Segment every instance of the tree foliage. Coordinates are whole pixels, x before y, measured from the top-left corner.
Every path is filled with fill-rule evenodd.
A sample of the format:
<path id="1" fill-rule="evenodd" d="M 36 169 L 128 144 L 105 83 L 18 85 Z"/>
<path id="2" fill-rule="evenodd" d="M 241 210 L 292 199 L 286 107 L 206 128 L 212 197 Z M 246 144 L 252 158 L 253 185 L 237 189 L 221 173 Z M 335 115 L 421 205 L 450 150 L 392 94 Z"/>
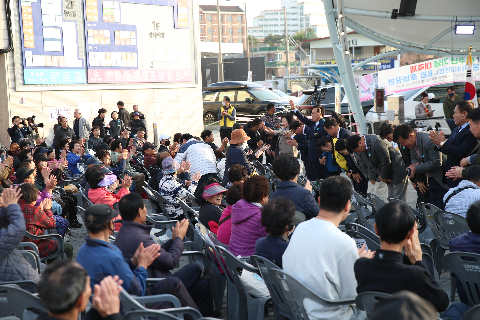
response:
<path id="1" fill-rule="evenodd" d="M 249 35 L 249 44 L 251 47 L 255 47 L 257 46 L 259 42 L 258 38 L 254 37 L 256 36 Z"/>
<path id="2" fill-rule="evenodd" d="M 314 39 L 317 37 L 315 31 L 311 28 L 307 28 L 307 29 L 296 32 L 292 37 L 297 43 L 300 43 L 307 40 Z"/>
<path id="3" fill-rule="evenodd" d="M 284 36 L 282 35 L 274 35 L 270 34 L 264 38 L 264 43 L 269 45 L 270 46 L 276 46 L 284 43 Z"/>

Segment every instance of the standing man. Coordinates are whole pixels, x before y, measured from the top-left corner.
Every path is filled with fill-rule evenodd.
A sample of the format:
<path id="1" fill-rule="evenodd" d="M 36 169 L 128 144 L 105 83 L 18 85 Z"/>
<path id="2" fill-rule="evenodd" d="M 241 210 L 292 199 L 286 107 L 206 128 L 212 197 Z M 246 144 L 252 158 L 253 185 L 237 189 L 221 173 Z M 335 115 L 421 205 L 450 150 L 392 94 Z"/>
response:
<path id="1" fill-rule="evenodd" d="M 58 128 L 55 134 L 54 139 L 56 150 L 58 151 L 59 147 L 59 143 L 61 139 L 69 139 L 70 141 L 74 140 L 75 133 L 73 129 L 71 129 L 68 125 L 68 120 L 66 117 L 62 117 L 61 122 L 60 121 L 61 126 L 59 127 Z"/>
<path id="2" fill-rule="evenodd" d="M 359 160 L 358 164 L 362 172 L 367 172 L 367 177 L 373 185 L 378 179 L 387 184 L 388 190 L 388 197 L 406 201 L 407 181 L 407 174 L 404 162 L 399 152 L 387 141 L 375 135 L 367 135 L 363 136 L 355 135 L 347 138 L 347 151 L 352 155 L 355 151 L 359 155 L 357 159 Z"/>
<path id="3" fill-rule="evenodd" d="M 85 146 L 87 143 L 87 141 L 89 137 L 91 129 L 91 127 L 88 121 L 84 118 L 82 116 L 80 109 L 75 109 L 74 113 L 74 117 L 75 119 L 73 125 L 76 138 L 76 140 L 80 140 L 85 139 Z"/>
<path id="4" fill-rule="evenodd" d="M 453 116 L 455 107 L 458 103 L 458 102 L 462 100 L 461 97 L 455 94 L 455 86 L 451 86 L 447 88 L 447 96 L 444 100 L 443 103 L 443 107 L 445 119 L 453 119 Z"/>
<path id="5" fill-rule="evenodd" d="M 325 137 L 328 135 L 323 126 L 324 122 L 323 118 L 325 113 L 324 107 L 318 105 L 313 107 L 311 115 L 312 119 L 310 120 L 299 111 L 291 99 L 290 101 L 290 105 L 295 114 L 299 120 L 311 129 L 310 133 L 307 137 L 309 141 L 307 158 L 313 175 L 315 176 L 315 180 L 325 179 L 326 172 L 325 165 L 320 163 L 320 155 L 319 151 L 317 147 L 317 143 L 318 139 Z M 298 142 L 295 140 L 288 140 L 287 144 L 294 146 L 298 146 Z"/>
<path id="6" fill-rule="evenodd" d="M 275 114 L 276 110 L 274 103 L 268 103 L 267 106 L 266 113 L 265 115 L 261 117 L 261 119 L 265 124 L 267 126 L 273 129 L 279 128 L 281 124 L 281 119 Z"/>
<path id="7" fill-rule="evenodd" d="M 139 111 L 139 109 L 138 105 L 133 105 L 133 112 L 130 113 L 130 119 L 133 119 L 134 117 L 134 113 L 137 112 L 138 112 L 141 120 L 145 120 L 145 115 Z"/>
<path id="8" fill-rule="evenodd" d="M 92 127 L 96 127 L 95 126 L 99 127 L 100 131 L 100 137 L 103 138 L 105 137 L 105 118 L 107 110 L 104 108 L 102 108 L 98 110 L 98 116 L 95 118 L 94 119 L 92 123 Z"/>
<path id="9" fill-rule="evenodd" d="M 230 104 L 230 100 L 229 96 L 224 96 L 222 103 L 223 107 L 219 109 L 217 120 L 220 121 L 220 136 L 222 141 L 226 136 L 230 141 L 231 137 L 231 134 L 233 130 L 233 126 L 235 123 L 236 113 L 236 109 Z"/>
<path id="10" fill-rule="evenodd" d="M 27 138 L 28 132 L 27 128 L 24 127 L 24 122 L 19 116 L 15 116 L 12 118 L 12 122 L 13 126 L 12 127 L 7 129 L 9 135 L 10 135 L 11 139 L 11 143 L 17 143 L 21 140 Z"/>
<path id="11" fill-rule="evenodd" d="M 427 189 L 430 196 L 430 203 L 442 209 L 444 208 L 443 198 L 449 187 L 443 183 L 444 163 L 447 157 L 435 148 L 435 144 L 431 141 L 427 132 L 417 132 L 406 124 L 398 125 L 394 130 L 394 141 L 403 146 L 410 149 L 411 161 L 409 178 L 412 179 L 421 193 L 426 193 Z"/>
<path id="12" fill-rule="evenodd" d="M 301 157 L 302 162 L 303 160 L 306 175 L 309 180 L 314 181 L 316 180 L 308 161 L 308 141 L 307 137 L 309 136 L 311 129 L 300 122 L 300 121 L 295 120 L 290 123 L 289 129 L 294 133 L 293 138 L 297 143 L 297 149 L 299 150 Z M 292 142 L 287 141 L 290 145 Z"/>
<path id="13" fill-rule="evenodd" d="M 119 109 L 118 113 L 118 117 L 123 123 L 125 127 L 125 128 L 129 128 L 130 120 L 130 116 L 128 112 L 124 107 L 124 103 L 122 101 L 118 101 L 117 104 L 118 109 Z"/>
<path id="14" fill-rule="evenodd" d="M 141 115 L 138 111 L 134 111 L 136 112 L 133 112 L 133 120 L 130 121 L 131 132 L 134 136 L 140 128 L 143 128 L 145 131 L 146 133 L 146 128 L 145 124 L 143 120 L 141 120 Z"/>

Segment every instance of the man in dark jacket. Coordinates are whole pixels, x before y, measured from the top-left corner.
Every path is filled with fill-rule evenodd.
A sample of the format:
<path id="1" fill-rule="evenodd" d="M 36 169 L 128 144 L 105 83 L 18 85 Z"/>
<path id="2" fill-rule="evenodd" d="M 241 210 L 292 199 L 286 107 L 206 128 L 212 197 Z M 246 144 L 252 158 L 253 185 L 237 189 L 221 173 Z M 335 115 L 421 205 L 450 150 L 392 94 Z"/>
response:
<path id="1" fill-rule="evenodd" d="M 133 120 L 130 121 L 131 132 L 134 136 L 137 133 L 138 129 L 142 128 L 147 132 L 144 120 L 141 120 L 140 115 L 141 114 L 137 111 L 133 113 Z M 147 137 L 145 134 L 145 139 L 147 139 Z"/>
<path id="2" fill-rule="evenodd" d="M 98 115 L 92 122 L 92 128 L 95 127 L 99 127 L 100 129 L 100 137 L 103 138 L 105 137 L 105 118 L 107 110 L 104 108 L 102 108 L 98 110 Z"/>
<path id="3" fill-rule="evenodd" d="M 207 281 L 202 279 L 202 270 L 198 264 L 193 263 L 187 265 L 172 275 L 171 271 L 178 265 L 178 263 L 184 249 L 183 239 L 188 228 L 189 221 L 185 219 L 177 223 L 176 227 L 172 228 L 172 238 L 162 244 L 160 254 L 147 269 L 149 277 L 158 278 L 163 278 L 178 277 L 185 286 L 198 307 L 203 316 L 207 317 L 213 315 L 213 301 L 210 286 Z M 145 248 L 156 244 L 150 235 L 152 226 L 145 226 L 147 210 L 140 195 L 132 193 L 123 197 L 119 203 L 119 209 L 123 221 L 122 226 L 116 238 L 115 243 L 122 252 L 124 257 L 128 259 L 133 257 L 138 246 L 142 243 Z"/>
<path id="4" fill-rule="evenodd" d="M 435 279 L 434 275 L 430 274 L 422 260 L 422 252 L 420 244 L 415 216 L 411 208 L 403 202 L 391 202 L 382 207 L 376 214 L 374 228 L 380 239 L 381 248 L 375 251 L 375 255 L 372 259 L 360 258 L 354 264 L 355 275 L 357 282 L 357 293 L 372 291 L 392 294 L 404 290 L 414 292 L 434 305 L 439 313 L 443 311 L 450 305 L 448 296 Z M 404 249 L 405 256 L 401 253 Z"/>
<path id="5" fill-rule="evenodd" d="M 30 128 L 29 127 L 24 125 L 24 121 L 18 116 L 14 116 L 12 119 L 13 126 L 12 127 L 7 129 L 7 131 L 11 138 L 11 143 L 17 143 L 22 139 L 24 139 L 28 137 L 31 132 Z"/>
<path id="6" fill-rule="evenodd" d="M 129 128 L 130 122 L 130 116 L 128 112 L 124 107 L 124 103 L 122 101 L 118 101 L 117 104 L 118 109 L 119 109 L 118 113 L 118 117 L 123 123 L 125 127 L 125 128 Z"/>
<path id="7" fill-rule="evenodd" d="M 301 160 L 303 161 L 305 169 L 306 176 L 311 182 L 316 180 L 315 176 L 312 171 L 308 162 L 308 137 L 310 133 L 311 129 L 303 124 L 299 121 L 296 120 L 291 122 L 289 129 L 293 131 L 295 134 L 293 138 L 295 140 L 296 144 L 301 156 Z M 288 142 L 287 143 L 291 144 L 295 141 Z"/>
<path id="8" fill-rule="evenodd" d="M 54 137 L 54 140 L 57 151 L 59 147 L 59 143 L 61 139 L 69 139 L 70 141 L 74 140 L 75 134 L 74 130 L 68 126 L 68 119 L 64 116 L 61 120 L 61 125 L 57 130 Z"/>
<path id="9" fill-rule="evenodd" d="M 305 188 L 303 188 L 297 184 L 297 179 L 300 172 L 300 165 L 297 159 L 291 155 L 281 155 L 276 158 L 272 168 L 274 173 L 281 181 L 277 186 L 275 191 L 271 196 L 271 198 L 282 197 L 289 198 L 293 201 L 296 210 L 302 212 L 307 220 L 316 217 L 319 212 L 319 206 L 312 193 L 312 188 L 308 180 Z"/>
<path id="10" fill-rule="evenodd" d="M 114 139 L 116 139 L 120 138 L 122 131 L 126 130 L 125 129 L 125 127 L 123 123 L 119 118 L 118 120 L 118 113 L 117 111 L 113 111 L 111 114 L 111 117 L 112 119 L 109 124 L 110 134 Z"/>

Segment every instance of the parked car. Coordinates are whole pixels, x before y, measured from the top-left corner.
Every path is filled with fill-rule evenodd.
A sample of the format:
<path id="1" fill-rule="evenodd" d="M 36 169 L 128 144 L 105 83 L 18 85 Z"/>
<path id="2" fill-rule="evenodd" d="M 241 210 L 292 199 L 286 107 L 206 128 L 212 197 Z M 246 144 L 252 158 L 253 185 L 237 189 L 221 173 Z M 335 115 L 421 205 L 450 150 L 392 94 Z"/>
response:
<path id="1" fill-rule="evenodd" d="M 223 96 L 229 96 L 231 103 L 236 109 L 237 115 L 251 115 L 260 116 L 265 115 L 267 103 L 275 103 L 276 111 L 279 115 L 287 113 L 291 110 L 289 102 L 270 90 L 261 85 L 252 82 L 240 81 L 226 81 L 212 84 L 203 90 L 203 118 L 205 124 L 211 123 L 217 121 L 218 110 L 222 107 Z"/>
<path id="2" fill-rule="evenodd" d="M 277 94 L 283 98 L 288 101 L 292 100 L 295 104 L 297 104 L 300 98 L 295 96 L 291 96 L 287 94 L 282 91 L 277 89 L 273 89 L 272 91 Z"/>

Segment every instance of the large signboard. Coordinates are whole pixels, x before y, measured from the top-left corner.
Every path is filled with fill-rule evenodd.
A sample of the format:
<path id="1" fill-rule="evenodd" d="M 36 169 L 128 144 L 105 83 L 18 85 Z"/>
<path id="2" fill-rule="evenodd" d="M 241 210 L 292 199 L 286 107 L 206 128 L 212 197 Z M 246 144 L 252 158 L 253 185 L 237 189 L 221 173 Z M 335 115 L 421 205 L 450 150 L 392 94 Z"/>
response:
<path id="1" fill-rule="evenodd" d="M 387 58 L 383 59 L 379 59 L 373 62 L 380 63 L 380 65 L 367 65 L 361 68 L 361 70 L 384 70 L 393 69 L 394 67 L 394 63 L 395 59 L 391 58 Z M 329 65 L 336 64 L 336 60 L 319 60 L 315 62 L 318 65 Z M 351 60 L 352 65 L 354 65 L 362 62 L 367 59 L 355 59 Z"/>
<path id="2" fill-rule="evenodd" d="M 73 85 L 107 83 L 111 84 L 179 82 L 193 82 L 195 73 L 194 37 L 189 25 L 190 9 L 188 0 L 19 0 L 19 19 L 21 37 L 23 85 Z"/>
<path id="3" fill-rule="evenodd" d="M 378 73 L 378 88 L 385 88 L 385 94 L 389 95 L 400 92 L 434 85 L 466 81 L 466 58 L 456 58 L 448 57 L 424 62 L 383 71 Z M 480 57 L 474 57 L 473 70 L 473 76 L 476 81 L 480 81 Z"/>

